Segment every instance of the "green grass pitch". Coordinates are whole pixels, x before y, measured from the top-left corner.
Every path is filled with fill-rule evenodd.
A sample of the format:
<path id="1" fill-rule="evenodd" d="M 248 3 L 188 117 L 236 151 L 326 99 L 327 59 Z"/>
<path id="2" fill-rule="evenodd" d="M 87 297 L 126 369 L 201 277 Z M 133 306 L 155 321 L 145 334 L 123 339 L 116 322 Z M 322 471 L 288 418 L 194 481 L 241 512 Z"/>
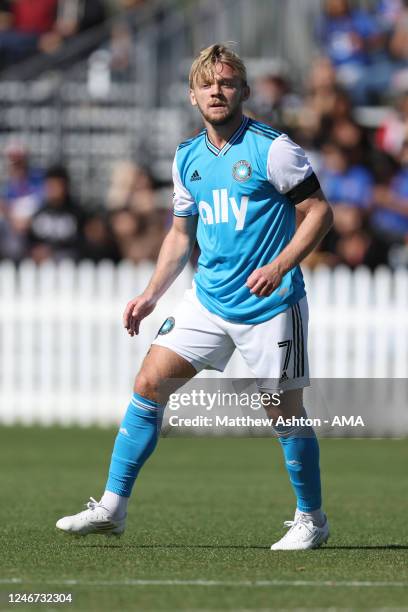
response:
<path id="1" fill-rule="evenodd" d="M 285 472 L 278 442 L 266 439 L 206 438 L 163 438 L 135 486 L 126 533 L 120 539 L 97 536 L 74 538 L 55 532 L 55 521 L 62 515 L 79 511 L 90 495 L 98 497 L 102 492 L 115 434 L 114 430 L 80 429 L 1 428 L 0 433 L 0 459 L 1 463 L 0 508 L 0 609 L 129 610 L 248 610 L 344 608 L 351 610 L 408 607 L 408 560 L 407 495 L 408 440 L 321 440 L 321 461 L 326 508 L 331 522 L 331 539 L 323 549 L 304 552 L 270 552 L 269 546 L 284 533 L 282 522 L 293 517 L 294 499 Z M 7 594 L 11 592 L 73 593 L 73 605 L 8 605 Z"/>

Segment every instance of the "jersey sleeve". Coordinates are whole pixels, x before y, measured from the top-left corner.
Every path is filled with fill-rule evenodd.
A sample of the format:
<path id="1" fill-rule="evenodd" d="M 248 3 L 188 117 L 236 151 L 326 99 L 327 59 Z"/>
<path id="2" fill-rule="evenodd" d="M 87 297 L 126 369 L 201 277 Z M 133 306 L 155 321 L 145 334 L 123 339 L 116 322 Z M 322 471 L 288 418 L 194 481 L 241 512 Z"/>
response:
<path id="1" fill-rule="evenodd" d="M 282 134 L 272 142 L 268 152 L 267 167 L 267 177 L 269 182 L 276 188 L 278 192 L 287 196 L 294 205 L 298 204 L 309 197 L 320 188 L 319 182 L 312 168 L 304 150 L 290 139 L 286 134 Z"/>
<path id="2" fill-rule="evenodd" d="M 183 185 L 177 165 L 177 153 L 174 159 L 172 171 L 174 188 L 173 195 L 173 211 L 175 216 L 185 217 L 198 214 L 198 210 L 194 199 L 188 189 Z"/>

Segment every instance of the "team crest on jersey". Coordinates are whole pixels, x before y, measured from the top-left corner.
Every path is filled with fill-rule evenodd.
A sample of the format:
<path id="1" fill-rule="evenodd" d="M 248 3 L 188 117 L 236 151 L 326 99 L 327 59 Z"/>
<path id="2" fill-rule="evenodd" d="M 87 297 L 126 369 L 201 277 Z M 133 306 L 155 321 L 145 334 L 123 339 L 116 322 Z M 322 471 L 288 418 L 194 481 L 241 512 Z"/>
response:
<path id="1" fill-rule="evenodd" d="M 164 322 L 160 328 L 158 332 L 158 335 L 163 335 L 167 334 L 173 329 L 175 325 L 175 321 L 174 317 L 168 317 Z"/>
<path id="2" fill-rule="evenodd" d="M 245 160 L 240 160 L 233 165 L 232 172 L 233 176 L 237 181 L 241 182 L 245 182 L 251 177 L 252 173 L 252 168 L 249 162 Z"/>

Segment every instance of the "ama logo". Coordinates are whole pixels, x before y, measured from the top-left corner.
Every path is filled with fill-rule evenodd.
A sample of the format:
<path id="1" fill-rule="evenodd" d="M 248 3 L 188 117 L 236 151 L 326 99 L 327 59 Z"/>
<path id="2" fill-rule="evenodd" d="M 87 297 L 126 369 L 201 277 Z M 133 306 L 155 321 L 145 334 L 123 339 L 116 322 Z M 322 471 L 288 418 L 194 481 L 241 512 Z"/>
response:
<path id="1" fill-rule="evenodd" d="M 246 196 L 241 197 L 239 205 L 234 197 L 228 197 L 228 189 L 218 189 L 212 191 L 213 201 L 213 206 L 203 200 L 199 203 L 198 209 L 202 222 L 206 225 L 210 225 L 224 223 L 229 223 L 231 214 L 235 219 L 235 230 L 239 231 L 244 228 L 246 213 L 247 213 L 249 198 Z"/>

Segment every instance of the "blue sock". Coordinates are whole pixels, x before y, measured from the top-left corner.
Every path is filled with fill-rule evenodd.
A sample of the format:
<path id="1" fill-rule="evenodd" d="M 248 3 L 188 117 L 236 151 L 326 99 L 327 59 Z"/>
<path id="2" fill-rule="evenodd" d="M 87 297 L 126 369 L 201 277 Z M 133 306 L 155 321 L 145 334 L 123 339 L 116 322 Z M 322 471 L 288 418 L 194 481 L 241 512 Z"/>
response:
<path id="1" fill-rule="evenodd" d="M 286 468 L 297 499 L 297 508 L 303 512 L 311 512 L 320 508 L 322 503 L 319 458 L 319 445 L 313 428 L 309 426 L 304 426 L 295 428 L 285 427 L 276 427 L 275 430 L 279 437 L 279 441 L 283 450 Z"/>
<path id="2" fill-rule="evenodd" d="M 130 497 L 133 485 L 142 466 L 155 449 L 160 431 L 163 410 L 160 405 L 135 393 L 129 405 L 118 432 L 113 450 L 106 490 L 123 497 Z"/>

